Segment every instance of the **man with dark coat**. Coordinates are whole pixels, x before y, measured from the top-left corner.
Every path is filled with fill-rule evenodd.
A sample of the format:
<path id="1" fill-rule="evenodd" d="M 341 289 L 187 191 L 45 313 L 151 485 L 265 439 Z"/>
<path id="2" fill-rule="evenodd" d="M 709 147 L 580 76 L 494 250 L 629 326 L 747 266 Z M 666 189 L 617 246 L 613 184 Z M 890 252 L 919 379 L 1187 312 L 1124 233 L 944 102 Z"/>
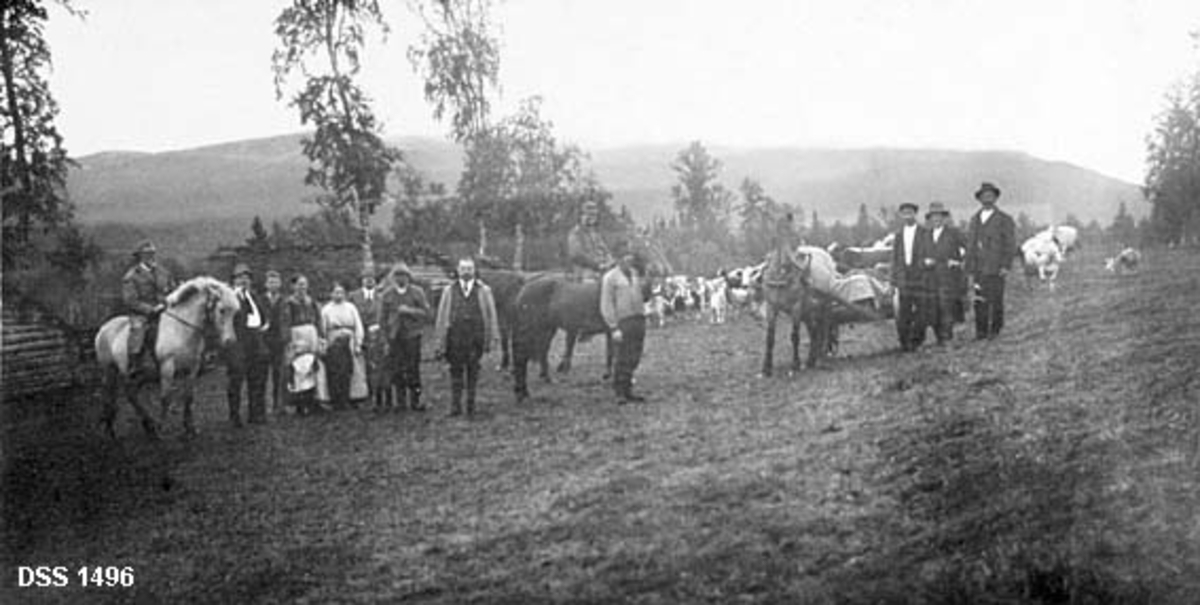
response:
<path id="1" fill-rule="evenodd" d="M 965 236 L 949 222 L 949 212 L 941 202 L 934 201 L 930 206 L 925 216 L 929 223 L 925 232 L 923 267 L 926 272 L 926 281 L 929 292 L 927 311 L 927 325 L 933 327 L 938 344 L 943 345 L 952 339 L 956 313 L 965 294 L 965 278 L 962 269 L 967 242 Z"/>
<path id="2" fill-rule="evenodd" d="M 244 386 L 247 392 L 248 404 L 248 421 L 253 424 L 265 423 L 265 391 L 269 354 L 266 337 L 271 327 L 261 299 L 251 291 L 251 271 L 245 263 L 238 263 L 234 269 L 234 286 L 240 306 L 233 318 L 236 341 L 225 349 L 227 372 L 227 398 L 231 423 L 236 427 L 242 426 L 241 411 L 241 395 Z"/>
<path id="3" fill-rule="evenodd" d="M 392 377 L 391 383 L 383 388 L 389 392 L 376 394 L 376 408 L 382 410 L 390 406 L 390 398 L 382 395 L 390 395 L 390 388 L 394 385 L 397 390 L 397 407 L 403 409 L 407 398 L 407 408 L 422 412 L 425 408 L 421 402 L 422 387 L 420 373 L 420 363 L 422 347 L 422 329 L 427 325 L 430 309 L 423 289 L 412 281 L 412 274 L 406 262 L 398 262 L 393 267 L 381 297 L 379 323 L 389 344 L 388 372 Z"/>
<path id="4" fill-rule="evenodd" d="M 381 296 L 377 290 L 374 267 L 368 265 L 361 271 L 361 287 L 349 293 L 347 297 L 356 309 L 364 328 L 365 338 L 363 345 L 363 351 L 380 350 L 376 341 L 383 337 L 380 333 L 380 310 Z M 378 383 L 377 376 L 382 369 L 382 359 L 368 359 L 368 386 Z"/>
<path id="5" fill-rule="evenodd" d="M 434 336 L 437 355 L 449 361 L 452 392 L 450 416 L 461 416 L 464 385 L 466 392 L 466 411 L 469 416 L 475 413 L 476 389 L 482 356 L 499 343 L 499 331 L 494 299 L 490 287 L 476 279 L 474 259 L 464 258 L 459 261 L 457 269 L 457 279 L 446 287 L 442 293 L 436 318 Z"/>
<path id="6" fill-rule="evenodd" d="M 154 375 L 158 369 L 154 351 L 157 321 L 159 315 L 165 307 L 165 299 L 175 285 L 168 272 L 157 264 L 155 244 L 147 240 L 141 243 L 135 250 L 134 255 L 138 262 L 124 274 L 122 282 L 122 298 L 128 314 L 130 326 L 127 354 L 131 375 L 135 378 Z"/>
<path id="7" fill-rule="evenodd" d="M 891 276 L 898 293 L 898 306 L 895 312 L 897 331 L 902 351 L 907 352 L 915 351 L 923 342 L 925 329 L 924 318 L 928 295 L 925 272 L 922 266 L 926 254 L 924 249 L 927 236 L 924 228 L 916 222 L 918 206 L 910 201 L 899 205 L 899 214 L 904 223 L 894 238 Z"/>
<path id="8" fill-rule="evenodd" d="M 974 282 L 971 294 L 975 300 L 974 308 L 977 340 L 994 339 L 1003 327 L 1005 278 L 1019 252 L 1015 236 L 1015 224 L 1012 217 L 995 207 L 1001 192 L 993 183 L 984 182 L 974 195 L 982 207 L 970 220 L 965 266 L 967 273 Z"/>
<path id="9" fill-rule="evenodd" d="M 284 386 L 284 348 L 288 337 L 282 331 L 282 321 L 281 314 L 286 298 L 282 291 L 282 278 L 278 271 L 268 269 L 266 273 L 265 294 L 261 297 L 262 309 L 269 325 L 264 336 L 268 354 L 267 375 L 271 383 L 271 408 L 273 413 L 280 414 L 284 408 L 285 403 L 283 399 L 286 393 Z"/>

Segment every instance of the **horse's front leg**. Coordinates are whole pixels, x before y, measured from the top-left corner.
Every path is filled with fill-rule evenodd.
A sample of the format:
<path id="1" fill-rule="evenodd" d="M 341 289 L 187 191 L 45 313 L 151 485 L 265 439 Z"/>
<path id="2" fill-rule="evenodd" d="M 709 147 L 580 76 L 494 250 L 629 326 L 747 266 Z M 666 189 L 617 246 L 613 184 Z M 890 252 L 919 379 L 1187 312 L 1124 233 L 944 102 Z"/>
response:
<path id="1" fill-rule="evenodd" d="M 791 335 L 790 333 L 792 352 L 792 362 L 791 371 L 796 374 L 802 369 L 799 352 L 800 340 L 800 331 L 802 323 L 799 319 L 794 317 L 791 324 Z"/>
<path id="2" fill-rule="evenodd" d="M 195 437 L 196 431 L 193 415 L 194 387 L 196 377 L 194 374 L 184 379 L 181 386 L 183 405 L 183 424 L 186 437 Z"/>
<path id="3" fill-rule="evenodd" d="M 602 377 L 603 380 L 607 381 L 612 377 L 615 353 L 614 347 L 614 343 L 611 332 L 605 332 L 606 356 L 605 371 Z"/>
<path id="4" fill-rule="evenodd" d="M 817 368 L 827 348 L 830 335 L 829 310 L 824 303 L 819 303 L 811 307 L 810 317 L 806 323 L 810 338 L 810 345 L 808 359 L 808 368 Z"/>
<path id="5" fill-rule="evenodd" d="M 771 377 L 773 368 L 773 351 L 775 342 L 775 332 L 777 316 L 777 312 L 773 306 L 768 306 L 765 319 L 766 323 L 766 343 L 761 374 L 764 377 Z"/>
<path id="6" fill-rule="evenodd" d="M 566 330 L 564 355 L 557 368 L 557 373 L 568 374 L 571 368 L 574 348 L 578 337 L 578 331 Z"/>

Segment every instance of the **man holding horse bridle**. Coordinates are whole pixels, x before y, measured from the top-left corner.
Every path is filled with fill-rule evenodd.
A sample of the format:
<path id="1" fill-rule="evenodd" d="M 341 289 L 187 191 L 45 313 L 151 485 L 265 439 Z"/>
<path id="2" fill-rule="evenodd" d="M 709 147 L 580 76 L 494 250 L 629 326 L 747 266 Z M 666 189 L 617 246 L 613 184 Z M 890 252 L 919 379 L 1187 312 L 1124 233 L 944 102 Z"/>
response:
<path id="1" fill-rule="evenodd" d="M 594 201 L 588 200 L 581 207 L 580 222 L 569 231 L 567 243 L 568 255 L 568 277 L 573 281 L 596 281 L 614 264 L 613 257 L 598 230 L 598 206 Z"/>
<path id="2" fill-rule="evenodd" d="M 157 366 L 154 353 L 154 344 L 158 316 L 165 308 L 165 298 L 174 286 L 173 280 L 167 271 L 157 265 L 156 248 L 152 241 L 145 240 L 132 253 L 138 262 L 124 274 L 122 282 L 122 298 L 128 313 L 130 327 L 127 357 L 130 363 L 132 377 L 153 376 Z"/>

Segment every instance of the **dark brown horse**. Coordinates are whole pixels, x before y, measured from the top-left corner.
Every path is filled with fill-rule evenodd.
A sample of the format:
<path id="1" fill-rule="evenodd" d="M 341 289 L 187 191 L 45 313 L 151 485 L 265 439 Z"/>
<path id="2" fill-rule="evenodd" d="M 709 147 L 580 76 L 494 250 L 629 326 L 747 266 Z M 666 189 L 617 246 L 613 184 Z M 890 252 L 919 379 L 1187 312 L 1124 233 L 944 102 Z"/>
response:
<path id="1" fill-rule="evenodd" d="M 528 397 L 527 366 L 530 361 L 537 361 L 541 366 L 541 378 L 549 382 L 548 365 L 549 348 L 557 331 L 561 329 L 566 333 L 566 349 L 559 367 L 560 373 L 569 371 L 575 343 L 582 338 L 604 333 L 606 344 L 606 370 L 611 369 L 612 359 L 612 344 L 608 336 L 608 328 L 600 313 L 600 282 L 570 282 L 564 273 L 551 272 L 528 279 L 516 297 L 512 340 L 514 389 L 519 401 Z M 649 295 L 654 277 L 672 274 L 670 264 L 658 246 L 648 239 L 635 237 L 630 243 L 639 260 L 634 270 L 648 278 L 643 283 L 643 300 Z"/>
<path id="2" fill-rule="evenodd" d="M 810 255 L 800 254 L 799 265 L 789 263 L 782 268 L 769 267 L 763 279 L 763 292 L 766 305 L 766 343 L 761 376 L 768 377 L 772 375 L 776 324 L 781 313 L 791 317 L 792 372 L 802 369 L 799 356 L 800 325 L 806 326 L 810 341 L 807 366 L 813 368 L 824 355 L 828 346 L 831 306 L 827 299 L 817 295 L 810 282 L 810 274 L 812 259 Z"/>

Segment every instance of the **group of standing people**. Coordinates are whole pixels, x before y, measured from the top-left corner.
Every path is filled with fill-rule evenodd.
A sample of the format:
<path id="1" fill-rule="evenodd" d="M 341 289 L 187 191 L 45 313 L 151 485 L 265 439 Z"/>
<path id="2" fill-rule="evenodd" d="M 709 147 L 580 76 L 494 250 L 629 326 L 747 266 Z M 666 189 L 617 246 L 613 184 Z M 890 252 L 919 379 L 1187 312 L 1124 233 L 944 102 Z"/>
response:
<path id="1" fill-rule="evenodd" d="M 241 306 L 234 319 L 237 342 L 225 351 L 230 419 L 236 427 L 241 425 L 241 394 L 247 392 L 249 423 L 265 423 L 268 377 L 272 383 L 271 400 L 276 413 L 289 404 L 300 417 L 322 412 L 326 401 L 334 410 L 360 407 L 363 402 L 372 401 L 377 412 L 427 409 L 422 399 L 421 361 L 423 331 L 433 319 L 436 356 L 449 362 L 451 378 L 451 415 L 460 415 L 465 410 L 468 415 L 476 412 L 476 390 L 481 358 L 499 339 L 495 304 L 489 287 L 476 279 L 472 259 L 464 259 L 458 264 L 457 279 L 444 290 L 435 318 L 424 290 L 412 280 L 412 272 L 404 262 L 396 263 L 378 285 L 373 270 L 364 271 L 360 288 L 348 293 L 340 281 L 333 284 L 328 302 L 321 306 L 309 293 L 307 276 L 293 276 L 290 295 L 283 296 L 279 272 L 267 271 L 264 294 L 253 292 L 250 267 L 240 263 L 234 268 L 234 284 Z"/>
<path id="2" fill-rule="evenodd" d="M 950 223 L 950 213 L 942 202 L 933 202 L 926 212 L 926 225 L 917 223 L 919 207 L 911 202 L 901 203 L 898 210 L 903 224 L 894 237 L 891 276 L 898 293 L 898 304 L 895 315 L 901 349 L 907 352 L 916 351 L 923 343 L 931 327 L 940 346 L 953 340 L 954 326 L 965 321 L 965 311 L 968 299 L 973 303 L 977 341 L 997 338 L 1004 322 L 1004 290 L 1006 277 L 1018 252 L 1015 237 L 1015 224 L 1012 217 L 995 207 L 1001 192 L 995 184 L 984 182 L 974 195 L 981 207 L 970 219 L 966 235 Z"/>

